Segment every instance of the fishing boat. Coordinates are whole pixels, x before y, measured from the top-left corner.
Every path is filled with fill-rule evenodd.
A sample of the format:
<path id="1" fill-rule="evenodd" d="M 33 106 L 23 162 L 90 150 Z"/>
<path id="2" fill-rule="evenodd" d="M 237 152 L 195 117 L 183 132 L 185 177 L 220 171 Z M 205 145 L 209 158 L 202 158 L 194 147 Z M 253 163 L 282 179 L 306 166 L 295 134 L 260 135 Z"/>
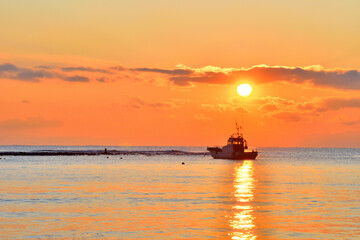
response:
<path id="1" fill-rule="evenodd" d="M 236 122 L 236 133 L 232 134 L 229 138 L 226 145 L 222 147 L 207 147 L 207 149 L 210 153 L 213 158 L 216 159 L 230 159 L 239 160 L 256 159 L 258 152 L 255 150 L 248 151 L 248 147 L 247 142 L 244 138 L 242 133 L 240 133 L 240 128 Z"/>

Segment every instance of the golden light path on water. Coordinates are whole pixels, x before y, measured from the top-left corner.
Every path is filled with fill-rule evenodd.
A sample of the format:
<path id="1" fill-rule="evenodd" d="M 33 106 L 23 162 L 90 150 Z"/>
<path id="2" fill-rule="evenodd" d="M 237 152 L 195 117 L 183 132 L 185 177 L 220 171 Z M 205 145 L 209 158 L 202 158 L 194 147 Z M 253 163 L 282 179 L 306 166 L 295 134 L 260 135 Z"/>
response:
<path id="1" fill-rule="evenodd" d="M 255 185 L 254 180 L 253 161 L 245 161 L 235 166 L 234 179 L 234 197 L 236 202 L 232 210 L 233 213 L 230 219 L 230 227 L 232 228 L 232 232 L 230 233 L 231 239 L 236 240 L 252 240 L 256 238 L 256 236 L 254 233 L 254 221 L 252 201 L 254 199 L 253 190 Z"/>

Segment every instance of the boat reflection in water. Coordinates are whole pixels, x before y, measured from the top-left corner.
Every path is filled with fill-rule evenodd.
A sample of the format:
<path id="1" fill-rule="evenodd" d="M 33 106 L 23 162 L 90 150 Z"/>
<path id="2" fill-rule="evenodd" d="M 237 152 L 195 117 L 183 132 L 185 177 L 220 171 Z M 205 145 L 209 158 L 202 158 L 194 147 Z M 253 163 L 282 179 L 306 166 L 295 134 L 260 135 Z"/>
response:
<path id="1" fill-rule="evenodd" d="M 254 231 L 255 226 L 254 222 L 254 218 L 253 211 L 254 211 L 252 202 L 254 198 L 253 192 L 255 185 L 254 178 L 253 161 L 245 161 L 235 166 L 234 179 L 234 197 L 235 203 L 232 209 L 232 215 L 230 218 L 230 226 L 233 231 L 229 234 L 233 240 L 251 240 L 256 238 Z"/>

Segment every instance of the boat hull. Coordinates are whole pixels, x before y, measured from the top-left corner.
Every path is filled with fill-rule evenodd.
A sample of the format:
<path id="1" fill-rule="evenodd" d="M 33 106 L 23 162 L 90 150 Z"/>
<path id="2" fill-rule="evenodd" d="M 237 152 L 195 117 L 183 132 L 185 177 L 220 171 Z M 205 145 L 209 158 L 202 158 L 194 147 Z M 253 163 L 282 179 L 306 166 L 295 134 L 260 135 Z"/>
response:
<path id="1" fill-rule="evenodd" d="M 241 160 L 253 160 L 257 158 L 258 152 L 254 151 L 250 152 L 230 152 L 232 153 L 226 152 L 222 152 L 215 149 L 208 149 L 211 155 L 214 159 L 222 159 Z"/>

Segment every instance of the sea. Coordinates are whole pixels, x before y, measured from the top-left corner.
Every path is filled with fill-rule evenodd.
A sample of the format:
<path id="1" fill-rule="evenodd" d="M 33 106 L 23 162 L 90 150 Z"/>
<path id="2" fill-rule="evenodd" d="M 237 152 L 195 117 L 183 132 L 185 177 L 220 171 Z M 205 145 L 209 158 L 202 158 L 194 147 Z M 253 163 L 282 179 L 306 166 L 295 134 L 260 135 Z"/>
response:
<path id="1" fill-rule="evenodd" d="M 360 239 L 360 149 L 348 148 L 259 148 L 259 157 L 255 160 L 228 160 L 212 159 L 210 155 L 204 154 L 206 147 L 130 147 L 108 146 L 0 146 L 0 152 L 63 151 L 88 151 L 104 149 L 126 151 L 120 155 L 26 156 L 0 155 L 0 239 L 155 239 L 230 239 L 234 240 L 267 239 L 275 240 L 286 239 Z M 172 150 L 181 151 L 181 154 L 169 154 Z"/>

